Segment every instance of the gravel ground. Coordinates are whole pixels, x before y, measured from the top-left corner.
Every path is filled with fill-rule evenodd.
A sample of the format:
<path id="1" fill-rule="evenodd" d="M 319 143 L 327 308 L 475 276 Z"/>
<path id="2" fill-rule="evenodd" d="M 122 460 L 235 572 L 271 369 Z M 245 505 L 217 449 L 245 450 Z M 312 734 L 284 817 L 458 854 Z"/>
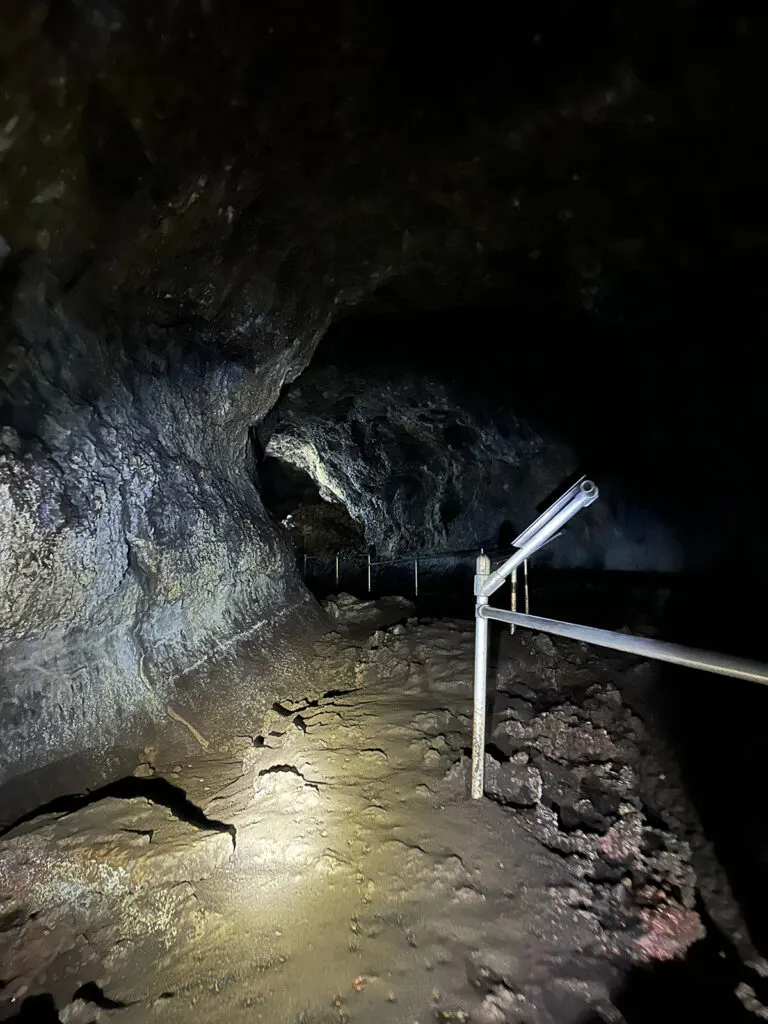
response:
<path id="1" fill-rule="evenodd" d="M 6 834 L 0 845 L 0 1019 L 138 1022 L 142 1021 L 389 1022 L 469 1021 L 479 1024 L 671 1020 L 713 1009 L 733 1021 L 763 1016 L 761 964 L 749 951 L 737 909 L 643 709 L 649 685 L 647 667 L 536 636 L 496 634 L 485 800 L 467 800 L 473 641 L 471 624 L 460 620 L 417 620 L 376 628 L 410 612 L 405 604 L 366 605 L 346 598 L 332 602 L 333 631 L 319 641 L 307 666 L 307 695 L 284 695 L 248 735 L 234 736 L 215 750 L 167 763 L 162 750 L 144 750 L 133 776 L 50 814 L 31 818 Z"/>

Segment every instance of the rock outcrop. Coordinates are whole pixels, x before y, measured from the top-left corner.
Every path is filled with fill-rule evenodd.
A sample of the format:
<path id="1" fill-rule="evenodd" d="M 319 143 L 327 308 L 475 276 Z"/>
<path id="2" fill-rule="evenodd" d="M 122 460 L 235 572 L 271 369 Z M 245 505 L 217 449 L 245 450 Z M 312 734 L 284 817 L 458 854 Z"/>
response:
<path id="1" fill-rule="evenodd" d="M 467 402 L 453 385 L 432 377 L 392 373 L 345 373 L 337 367 L 309 368 L 297 384 L 288 390 L 264 430 L 265 453 L 308 472 L 326 501 L 340 503 L 364 526 L 367 542 L 385 555 L 413 552 L 439 552 L 498 547 L 502 524 L 507 523 L 505 546 L 536 516 L 538 507 L 557 494 L 581 465 L 575 452 L 552 436 L 543 436 L 505 404 Z M 550 545 L 537 556 L 537 563 L 561 567 L 624 570 L 674 570 L 680 567 L 681 552 L 673 534 L 649 514 L 611 506 L 610 493 L 569 526 L 567 543 Z"/>
<path id="2" fill-rule="evenodd" d="M 0 627 L 4 672 L 0 705 L 5 740 L 0 745 L 0 777 L 73 752 L 85 743 L 102 752 L 119 738 L 129 739 L 138 722 L 163 718 L 177 678 L 220 645 L 260 626 L 274 625 L 289 612 L 308 604 L 292 556 L 263 506 L 249 467 L 247 429 L 273 402 L 287 367 L 282 355 L 258 366 L 208 357 L 167 342 L 162 357 L 147 344 L 133 346 L 114 329 L 109 339 L 68 316 L 61 304 L 22 304 L 17 295 L 15 332 L 5 346 L 6 422 L 0 444 L 0 532 L 3 552 Z"/>

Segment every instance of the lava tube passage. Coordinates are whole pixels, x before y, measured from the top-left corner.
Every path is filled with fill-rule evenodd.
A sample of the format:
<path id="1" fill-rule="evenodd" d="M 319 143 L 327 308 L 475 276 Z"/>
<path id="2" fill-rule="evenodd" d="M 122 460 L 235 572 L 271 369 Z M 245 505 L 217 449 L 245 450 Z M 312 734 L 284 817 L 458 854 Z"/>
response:
<path id="1" fill-rule="evenodd" d="M 768 832 L 763 821 L 768 660 L 764 615 L 768 533 L 760 481 L 768 428 L 759 352 L 767 318 L 764 148 L 754 143 L 763 119 L 765 20 L 743 3 L 472 5 L 458 16 L 429 4 L 134 0 L 8 0 L 0 29 L 0 1022 L 163 1024 L 559 1024 L 762 1021 L 768 1017 Z"/>

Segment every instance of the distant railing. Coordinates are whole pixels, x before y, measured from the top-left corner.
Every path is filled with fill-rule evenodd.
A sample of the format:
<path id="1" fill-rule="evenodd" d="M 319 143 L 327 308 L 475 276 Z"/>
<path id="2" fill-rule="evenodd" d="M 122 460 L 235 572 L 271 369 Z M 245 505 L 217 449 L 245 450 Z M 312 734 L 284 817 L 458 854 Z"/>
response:
<path id="1" fill-rule="evenodd" d="M 333 565 L 335 588 L 340 586 L 342 566 L 349 570 L 350 565 L 364 573 L 367 581 L 367 592 L 372 593 L 373 570 L 378 567 L 390 565 L 413 566 L 413 581 L 414 597 L 419 595 L 419 554 L 408 554 L 386 559 L 377 558 L 369 552 L 358 551 L 354 552 L 339 552 L 331 554 L 317 555 L 303 554 L 302 558 L 304 579 L 309 580 L 311 563 L 320 562 Z M 425 557 L 437 558 L 446 556 L 442 554 Z"/>
<path id="2" fill-rule="evenodd" d="M 321 563 L 328 573 L 333 572 L 334 584 L 338 591 L 342 577 L 342 569 L 347 576 L 351 570 L 357 572 L 365 579 L 367 592 L 372 594 L 375 569 L 387 566 L 412 567 L 412 583 L 414 596 L 419 597 L 420 575 L 429 563 L 451 560 L 466 560 L 468 569 L 473 569 L 478 552 L 490 558 L 492 563 L 502 564 L 509 555 L 509 549 L 498 549 L 487 553 L 483 547 L 427 553 L 408 553 L 388 558 L 380 558 L 370 551 L 350 549 L 320 554 L 300 553 L 303 577 L 307 581 L 311 578 L 313 564 Z M 530 612 L 530 594 L 527 558 L 522 564 L 522 588 L 525 612 Z M 513 571 L 511 582 L 511 611 L 517 611 L 517 570 Z M 514 625 L 510 631 L 514 633 Z"/>

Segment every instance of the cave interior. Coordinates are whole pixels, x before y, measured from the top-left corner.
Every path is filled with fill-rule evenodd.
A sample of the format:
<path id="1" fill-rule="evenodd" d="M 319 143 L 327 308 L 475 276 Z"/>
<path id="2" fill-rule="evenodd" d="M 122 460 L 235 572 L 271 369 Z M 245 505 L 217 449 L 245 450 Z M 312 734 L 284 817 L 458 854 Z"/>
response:
<path id="1" fill-rule="evenodd" d="M 484 797 L 470 801 L 476 557 L 505 560 L 518 533 L 584 473 L 601 493 L 492 598 L 493 605 L 768 663 L 764 613 L 768 542 L 761 475 L 768 422 L 760 339 L 766 330 L 766 159 L 759 142 L 767 19 L 760 4 L 706 0 L 547 0 L 531 6 L 481 2 L 459 13 L 428 0 L 402 4 L 141 0 L 6 0 L 0 21 L 0 1020 L 162 1022 L 578 1024 L 768 1018 L 768 841 L 764 687 L 503 624 L 491 626 Z"/>

